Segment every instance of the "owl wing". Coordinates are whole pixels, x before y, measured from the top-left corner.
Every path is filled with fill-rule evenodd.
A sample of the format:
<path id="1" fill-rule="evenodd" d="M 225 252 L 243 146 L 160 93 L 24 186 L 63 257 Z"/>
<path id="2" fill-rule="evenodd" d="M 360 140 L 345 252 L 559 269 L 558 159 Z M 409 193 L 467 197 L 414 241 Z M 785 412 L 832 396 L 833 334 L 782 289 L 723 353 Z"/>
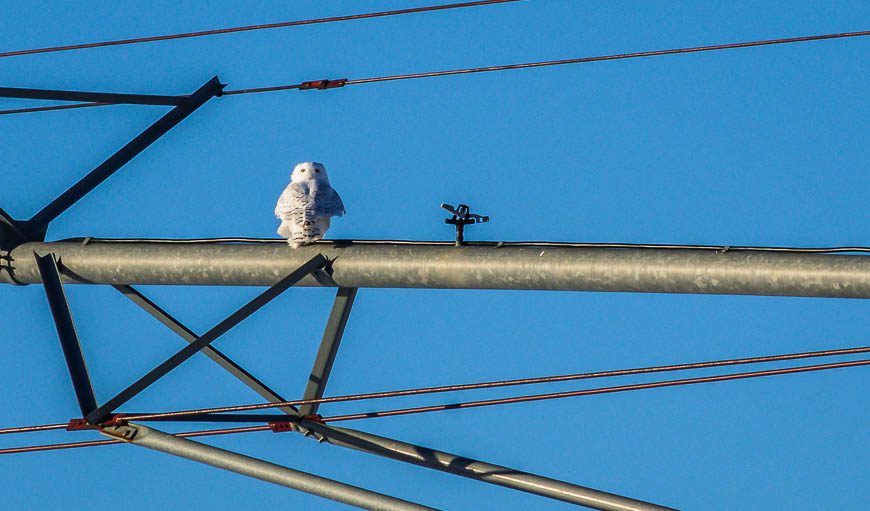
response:
<path id="1" fill-rule="evenodd" d="M 289 220 L 292 216 L 302 213 L 311 206 L 311 201 L 307 194 L 307 189 L 298 183 L 290 183 L 285 189 L 279 197 L 274 212 L 276 217 L 283 220 Z"/>
<path id="2" fill-rule="evenodd" d="M 338 193 L 330 186 L 318 190 L 317 193 L 315 203 L 315 210 L 317 214 L 327 216 L 343 216 L 346 212 L 344 205 Z"/>

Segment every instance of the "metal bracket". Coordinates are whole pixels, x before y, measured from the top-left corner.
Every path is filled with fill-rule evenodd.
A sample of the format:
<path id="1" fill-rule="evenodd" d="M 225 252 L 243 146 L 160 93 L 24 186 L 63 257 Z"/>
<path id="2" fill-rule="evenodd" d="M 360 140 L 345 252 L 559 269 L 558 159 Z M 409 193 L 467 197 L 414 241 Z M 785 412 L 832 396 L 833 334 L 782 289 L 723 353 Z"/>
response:
<path id="1" fill-rule="evenodd" d="M 456 237 L 455 242 L 456 246 L 462 246 L 464 243 L 464 226 L 479 223 L 489 222 L 489 217 L 471 213 L 468 205 L 464 204 L 460 204 L 455 207 L 451 205 L 442 203 L 441 208 L 453 214 L 451 218 L 445 219 L 445 223 L 456 226 Z"/>
<path id="2" fill-rule="evenodd" d="M 132 442 L 139 430 L 136 427 L 125 424 L 121 425 L 111 426 L 103 428 L 99 428 L 101 433 L 125 442 Z"/>
<path id="3" fill-rule="evenodd" d="M 344 78 L 332 80 L 327 79 L 310 81 L 302 82 L 299 86 L 299 90 L 307 90 L 316 89 L 323 90 L 333 88 L 343 87 L 348 80 L 349 79 Z"/>

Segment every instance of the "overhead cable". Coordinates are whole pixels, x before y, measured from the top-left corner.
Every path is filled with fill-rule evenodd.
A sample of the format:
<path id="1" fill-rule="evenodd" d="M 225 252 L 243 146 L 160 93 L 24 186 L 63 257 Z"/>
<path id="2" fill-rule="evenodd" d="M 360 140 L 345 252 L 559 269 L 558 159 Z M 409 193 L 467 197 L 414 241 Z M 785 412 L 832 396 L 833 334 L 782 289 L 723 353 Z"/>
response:
<path id="1" fill-rule="evenodd" d="M 325 423 L 423 413 L 438 411 L 461 409 L 572 397 L 647 389 L 715 382 L 844 368 L 870 365 L 870 359 L 751 372 L 685 379 L 673 380 L 563 392 L 447 404 L 399 409 L 387 410 L 313 418 L 307 419 Z M 105 445 L 116 441 L 91 441 L 0 449 L 0 454 L 6 454 Z M 273 430 L 277 431 L 272 424 L 263 426 L 254 426 L 198 431 L 176 434 L 181 437 L 219 435 Z M 294 421 L 293 417 L 288 417 L 286 421 Z"/>
<path id="2" fill-rule="evenodd" d="M 560 382 L 599 378 L 687 370 L 746 364 L 775 362 L 789 360 L 866 353 L 870 353 L 870 346 L 755 357 L 647 367 L 540 377 L 421 388 L 321 398 L 317 399 L 288 401 L 281 403 L 266 403 L 227 407 L 222 407 L 151 414 L 141 414 L 125 416 L 124 420 L 146 420 L 155 418 L 176 417 L 208 413 L 234 412 L 267 409 L 285 406 L 300 406 L 308 404 L 318 404 L 388 398 L 414 395 L 483 389 L 522 385 Z"/>
<path id="3" fill-rule="evenodd" d="M 685 385 L 715 382 L 817 371 L 870 365 L 870 359 L 852 361 L 741 373 L 636 384 L 543 394 L 495 399 L 398 409 L 332 416 L 318 419 L 322 422 L 332 422 L 404 415 L 440 411 L 471 408 L 582 396 Z"/>
<path id="4" fill-rule="evenodd" d="M 742 358 L 656 366 L 529 378 L 493 381 L 359 394 L 304 400 L 199 409 L 147 414 L 126 414 L 123 420 L 143 420 L 191 416 L 204 414 L 258 410 L 290 406 L 355 401 L 437 393 L 461 391 L 545 383 L 551 383 L 589 379 L 655 373 L 760 363 L 780 362 L 789 360 L 870 353 L 870 346 L 802 352 Z M 0 429 L 0 434 L 63 429 L 67 427 L 66 423 Z"/>
<path id="5" fill-rule="evenodd" d="M 100 440 L 98 441 L 90 441 L 50 444 L 0 449 L 0 455 L 65 449 L 98 446 L 125 443 L 120 440 Z M 241 427 L 221 429 L 200 430 L 173 434 L 175 436 L 184 438 L 221 435 L 254 432 L 271 430 L 270 426 L 250 426 L 248 427 Z"/>
<path id="6" fill-rule="evenodd" d="M 113 46 L 198 37 L 232 33 L 326 23 L 382 17 L 485 5 L 515 2 L 520 0 L 482 0 L 476 1 L 438 5 L 414 8 L 321 18 L 234 27 L 183 33 L 105 41 L 98 42 L 39 48 L 4 52 L 0 52 L 0 58 L 45 53 Z"/>
<path id="7" fill-rule="evenodd" d="M 343 82 L 338 87 L 342 86 L 369 83 L 400 80 L 497 71 L 604 61 L 710 51 L 803 42 L 864 36 L 870 35 L 870 30 L 865 31 L 817 35 L 734 43 L 681 48 L 576 58 L 533 62 L 430 72 L 391 75 L 358 79 L 335 80 L 329 82 Z M 267 92 L 278 90 L 305 88 L 305 84 L 324 82 L 324 79 L 316 82 L 303 82 L 299 84 L 271 87 L 225 91 L 223 95 Z M 333 88 L 326 86 L 322 88 Z"/>
<path id="8" fill-rule="evenodd" d="M 326 79 L 307 81 L 291 84 L 230 90 L 224 91 L 222 95 L 226 96 L 292 90 L 331 89 L 360 84 L 476 73 L 593 62 L 711 51 L 793 43 L 864 36 L 870 35 L 870 30 L 864 31 L 806 36 L 714 45 L 618 54 L 502 65 L 418 73 L 391 75 L 358 79 Z M 0 110 L 0 114 L 23 113 L 19 110 Z M 38 111 L 61 109 L 65 107 L 43 107 Z M 112 103 L 100 104 L 88 103 L 80 106 L 104 106 Z"/>

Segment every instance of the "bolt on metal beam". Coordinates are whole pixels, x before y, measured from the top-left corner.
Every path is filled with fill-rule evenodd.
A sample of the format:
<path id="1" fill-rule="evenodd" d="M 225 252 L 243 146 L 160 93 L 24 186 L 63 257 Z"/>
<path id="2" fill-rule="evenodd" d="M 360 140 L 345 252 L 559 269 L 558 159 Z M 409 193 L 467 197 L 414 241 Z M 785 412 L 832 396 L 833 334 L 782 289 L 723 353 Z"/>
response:
<path id="1" fill-rule="evenodd" d="M 85 417 L 90 424 L 95 424 L 104 420 L 119 406 L 123 404 L 195 354 L 295 284 L 304 277 L 327 263 L 326 257 L 318 254 L 306 262 L 232 314 L 194 341 L 162 363 Z"/>
<path id="2" fill-rule="evenodd" d="M 303 419 L 301 426 L 325 437 L 329 443 L 457 475 L 602 511 L 676 511 L 675 509 L 565 482 L 481 461 L 350 429 L 335 427 Z"/>
<path id="3" fill-rule="evenodd" d="M 91 191 L 146 148 L 210 99 L 220 94 L 224 86 L 217 77 L 214 77 L 153 124 L 41 210 L 29 220 L 21 224 L 31 238 L 43 239 L 45 231 L 50 222 Z"/>
<path id="4" fill-rule="evenodd" d="M 73 321 L 66 296 L 61 282 L 60 273 L 54 254 L 49 254 L 43 256 L 33 255 L 43 279 L 44 288 L 58 334 L 66 363 L 68 368 L 79 407 L 83 416 L 97 408 L 97 403 L 77 333 Z"/>
<path id="5" fill-rule="evenodd" d="M 323 396 L 330 373 L 341 342 L 346 325 L 357 293 L 357 289 L 340 287 L 337 292 L 332 309 L 329 316 L 317 355 L 302 398 L 303 400 L 318 399 Z M 299 410 L 300 415 L 304 416 L 317 413 L 320 404 L 307 404 L 301 406 Z"/>
<path id="6" fill-rule="evenodd" d="M 634 249 L 555 246 L 466 245 L 458 248 L 450 244 L 326 241 L 292 250 L 277 243 L 243 243 L 89 242 L 26 243 L 11 251 L 10 269 L 0 273 L 0 283 L 40 283 L 31 253 L 54 252 L 64 259 L 64 282 L 99 284 L 214 285 L 264 286 L 274 282 L 275 275 L 294 268 L 319 252 L 331 260 L 332 279 L 341 287 L 484 289 L 590 291 L 870 298 L 870 256 L 823 254 L 638 248 Z M 303 286 L 323 286 L 311 276 L 299 282 Z"/>
<path id="7" fill-rule="evenodd" d="M 188 343 L 193 343 L 200 337 L 167 312 L 140 292 L 130 286 L 112 286 L 134 303 L 150 314 Z M 288 400 L 284 398 L 216 348 L 207 346 L 202 349 L 203 353 L 225 370 L 270 402 L 280 402 Z M 291 416 L 298 416 L 297 410 L 292 407 L 282 407 L 278 409 Z"/>
<path id="8" fill-rule="evenodd" d="M 123 425 L 100 430 L 104 435 L 136 445 L 180 457 L 308 493 L 368 510 L 389 511 L 437 511 L 432 508 L 297 470 L 191 440 L 174 436 L 139 424 Z"/>

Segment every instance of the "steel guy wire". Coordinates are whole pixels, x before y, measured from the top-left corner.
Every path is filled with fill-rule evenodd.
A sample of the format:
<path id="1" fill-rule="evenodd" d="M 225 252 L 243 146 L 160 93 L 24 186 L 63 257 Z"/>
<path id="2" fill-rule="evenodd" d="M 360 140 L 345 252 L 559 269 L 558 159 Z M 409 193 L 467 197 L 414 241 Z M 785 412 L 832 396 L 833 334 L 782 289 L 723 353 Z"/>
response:
<path id="1" fill-rule="evenodd" d="M 55 52 L 151 42 L 216 35 L 222 34 L 270 29 L 335 22 L 373 18 L 452 9 L 515 2 L 520 0 L 481 0 L 476 1 L 437 5 L 422 7 L 339 16 L 312 19 L 233 27 L 200 31 L 105 41 L 100 42 L 48 47 L 14 51 L 0 52 L 0 58 Z"/>
<path id="2" fill-rule="evenodd" d="M 609 387 L 524 396 L 446 404 L 341 415 L 320 418 L 321 423 L 413 414 L 440 411 L 536 401 L 628 391 L 734 380 L 844 368 L 870 365 L 870 359 L 759 371 L 655 382 Z"/>
<path id="3" fill-rule="evenodd" d="M 391 75 L 358 79 L 318 80 L 300 82 L 300 83 L 223 91 L 222 95 L 227 96 L 289 90 L 329 89 L 360 84 L 477 73 L 594 62 L 711 51 L 823 40 L 866 36 L 870 35 L 870 30 L 866 31 L 826 34 L 713 45 L 596 56 L 491 66 L 406 74 Z M 58 107 L 42 107 L 38 110 L 30 109 L 2 110 L 0 114 L 24 113 L 28 111 L 42 111 L 69 108 L 65 105 Z M 79 107 L 105 106 L 113 103 L 83 103 Z"/>
<path id="4" fill-rule="evenodd" d="M 725 381 L 827 370 L 870 365 L 870 359 L 759 371 L 664 381 L 543 394 L 476 401 L 454 403 L 430 406 L 377 411 L 324 417 L 319 417 L 313 420 L 324 423 L 413 414 L 507 404 L 620 392 Z M 113 441 L 82 442 L 59 444 L 51 444 L 4 449 L 0 449 L 0 454 L 8 454 L 101 445 L 107 445 Z M 271 425 L 188 432 L 177 436 L 202 436 L 272 430 Z M 287 421 L 291 422 L 295 419 L 288 416 Z"/>
<path id="5" fill-rule="evenodd" d="M 494 381 L 380 392 L 271 403 L 209 408 L 147 414 L 126 414 L 123 420 L 145 420 L 172 417 L 181 417 L 207 413 L 236 412 L 300 405 L 367 400 L 415 395 L 494 388 L 523 385 L 572 381 L 578 380 L 654 373 L 750 364 L 777 362 L 791 360 L 870 353 L 870 346 L 857 347 L 740 358 L 614 370 L 529 378 Z M 67 423 L 60 423 L 35 426 L 16 427 L 0 429 L 0 434 L 4 434 L 63 429 L 67 427 Z"/>

